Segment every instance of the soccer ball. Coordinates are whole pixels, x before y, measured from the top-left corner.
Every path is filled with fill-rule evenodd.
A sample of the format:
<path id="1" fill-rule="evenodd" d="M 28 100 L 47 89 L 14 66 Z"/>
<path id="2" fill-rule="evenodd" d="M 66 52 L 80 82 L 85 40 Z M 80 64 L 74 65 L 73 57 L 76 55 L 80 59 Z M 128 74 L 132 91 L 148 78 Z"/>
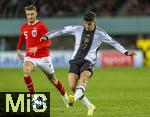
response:
<path id="1" fill-rule="evenodd" d="M 73 95 L 69 95 L 68 98 L 69 102 L 69 106 L 73 106 L 74 100 L 74 96 Z"/>
<path id="2" fill-rule="evenodd" d="M 46 107 L 46 99 L 43 99 L 43 97 L 36 95 L 35 94 L 32 100 L 32 104 L 33 110 L 42 109 Z"/>

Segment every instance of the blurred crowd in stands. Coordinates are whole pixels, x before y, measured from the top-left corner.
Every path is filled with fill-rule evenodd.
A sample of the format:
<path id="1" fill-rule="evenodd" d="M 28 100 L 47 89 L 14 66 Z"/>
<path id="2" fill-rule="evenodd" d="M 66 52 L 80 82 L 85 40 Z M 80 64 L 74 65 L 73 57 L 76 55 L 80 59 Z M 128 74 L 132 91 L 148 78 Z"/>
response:
<path id="1" fill-rule="evenodd" d="M 0 0 L 0 18 L 20 18 L 25 17 L 24 8 L 24 7 L 28 5 L 33 4 L 37 7 L 38 13 L 40 17 L 66 17 L 77 16 L 81 16 L 86 12 L 90 10 L 96 12 L 97 16 L 105 17 L 118 16 L 143 16 L 150 15 L 150 0 Z M 73 37 L 64 37 L 66 36 L 62 37 L 61 38 L 54 41 L 51 48 L 56 50 L 63 49 L 73 49 L 74 42 Z M 16 48 L 18 41 L 18 37 L 16 34 L 16 37 L 0 37 L 0 51 L 9 50 L 16 50 Z M 129 49 L 134 49 L 136 48 L 135 43 L 136 43 L 137 35 L 133 35 L 127 36 L 128 35 L 121 36 L 117 35 L 113 35 L 114 38 Z M 104 48 L 110 48 L 105 45 L 101 47 Z"/>
<path id="2" fill-rule="evenodd" d="M 28 5 L 33 4 L 37 7 L 39 14 L 41 17 L 62 16 L 78 16 L 82 15 L 89 10 L 95 11 L 98 16 L 109 16 L 128 15 L 149 15 L 150 13 L 150 0 L 0 0 L 0 17 L 24 17 L 24 7 Z"/>
<path id="3" fill-rule="evenodd" d="M 0 38 L 0 51 L 9 50 L 9 46 L 7 40 L 3 37 L 4 38 Z"/>

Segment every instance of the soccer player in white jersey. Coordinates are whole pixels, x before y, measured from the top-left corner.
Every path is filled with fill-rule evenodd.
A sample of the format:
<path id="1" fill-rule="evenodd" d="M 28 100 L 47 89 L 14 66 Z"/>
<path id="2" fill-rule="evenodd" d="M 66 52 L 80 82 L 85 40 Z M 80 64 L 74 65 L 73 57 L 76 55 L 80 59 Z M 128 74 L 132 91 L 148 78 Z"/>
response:
<path id="1" fill-rule="evenodd" d="M 81 102 L 86 105 L 88 109 L 88 114 L 86 115 L 92 116 L 96 108 L 87 98 L 84 94 L 88 81 L 92 75 L 93 73 L 93 69 L 97 55 L 97 52 L 102 42 L 105 42 L 111 45 L 119 51 L 124 54 L 128 56 L 134 56 L 135 54 L 135 52 L 126 50 L 126 49 L 116 41 L 111 38 L 106 32 L 97 26 L 96 27 L 96 22 L 95 17 L 96 19 L 96 14 L 93 12 L 90 11 L 86 13 L 84 17 L 84 25 L 67 26 L 62 29 L 47 33 L 47 34 L 40 39 L 41 41 L 54 38 L 63 34 L 70 34 L 75 36 L 75 48 L 72 56 L 70 62 L 69 60 L 70 66 L 68 76 L 68 80 L 70 88 L 71 88 L 74 93 L 73 99 L 71 100 L 70 98 L 70 102 L 76 102 L 79 98 Z M 78 82 L 78 86 L 77 85 Z"/>

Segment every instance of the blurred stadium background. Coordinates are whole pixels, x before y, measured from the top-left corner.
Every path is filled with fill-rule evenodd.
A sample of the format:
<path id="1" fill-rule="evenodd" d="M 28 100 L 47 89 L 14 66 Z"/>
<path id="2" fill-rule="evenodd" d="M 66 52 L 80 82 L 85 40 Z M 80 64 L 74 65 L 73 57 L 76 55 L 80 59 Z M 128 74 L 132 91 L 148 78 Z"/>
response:
<path id="1" fill-rule="evenodd" d="M 94 104 L 95 103 L 98 108 L 94 117 L 150 117 L 150 92 L 149 94 L 150 87 L 149 83 L 150 81 L 149 69 L 150 63 L 150 0 L 62 0 L 0 0 L 0 81 L 0 91 L 26 91 L 26 89 L 22 77 L 22 61 L 17 58 L 16 52 L 16 48 L 18 40 L 20 26 L 26 21 L 24 10 L 24 7 L 33 3 L 37 7 L 39 15 L 38 19 L 43 21 L 48 27 L 50 31 L 67 25 L 78 24 L 83 24 L 83 17 L 84 13 L 91 10 L 97 13 L 97 25 L 102 28 L 116 40 L 122 44 L 127 49 L 136 51 L 137 56 L 133 58 L 127 57 L 117 52 L 110 46 L 106 44 L 102 44 L 98 53 L 98 58 L 96 64 L 96 68 L 93 76 L 90 80 L 86 93 Z M 47 81 L 42 73 L 38 71 L 32 74 L 35 85 L 36 91 L 51 91 L 51 117 L 61 117 L 70 116 L 74 117 L 81 116 L 85 117 L 86 109 L 79 102 L 71 109 L 65 109 L 60 97 L 56 90 Z M 62 80 L 68 92 L 71 93 L 68 86 L 67 77 L 68 61 L 74 48 L 74 37 L 65 35 L 54 40 L 51 49 L 51 54 L 57 77 Z"/>

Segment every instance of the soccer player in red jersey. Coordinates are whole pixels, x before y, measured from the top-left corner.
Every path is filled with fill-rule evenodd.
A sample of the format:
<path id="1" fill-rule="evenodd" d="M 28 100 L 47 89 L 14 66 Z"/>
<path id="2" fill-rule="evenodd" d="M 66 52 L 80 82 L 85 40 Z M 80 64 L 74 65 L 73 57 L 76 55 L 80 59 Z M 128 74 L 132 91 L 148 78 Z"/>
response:
<path id="1" fill-rule="evenodd" d="M 38 67 L 44 72 L 47 77 L 51 82 L 58 90 L 61 93 L 63 101 L 65 102 L 66 106 L 68 106 L 68 99 L 67 94 L 62 83 L 57 79 L 55 75 L 54 70 L 49 53 L 48 47 L 52 46 L 51 45 L 51 41 L 50 40 L 46 40 L 42 42 L 40 42 L 40 38 L 48 32 L 48 28 L 42 22 L 37 20 L 37 11 L 35 6 L 34 5 L 30 5 L 25 7 L 25 11 L 27 19 L 28 22 L 24 23 L 21 27 L 21 31 L 20 33 L 19 40 L 17 48 L 17 52 L 18 56 L 20 59 L 24 59 L 23 67 L 24 81 L 29 91 L 33 96 L 34 94 L 34 88 L 31 76 L 30 75 L 31 71 L 33 71 Z M 20 51 L 20 49 L 23 43 L 26 43 L 26 55 L 24 58 L 23 54 Z"/>

